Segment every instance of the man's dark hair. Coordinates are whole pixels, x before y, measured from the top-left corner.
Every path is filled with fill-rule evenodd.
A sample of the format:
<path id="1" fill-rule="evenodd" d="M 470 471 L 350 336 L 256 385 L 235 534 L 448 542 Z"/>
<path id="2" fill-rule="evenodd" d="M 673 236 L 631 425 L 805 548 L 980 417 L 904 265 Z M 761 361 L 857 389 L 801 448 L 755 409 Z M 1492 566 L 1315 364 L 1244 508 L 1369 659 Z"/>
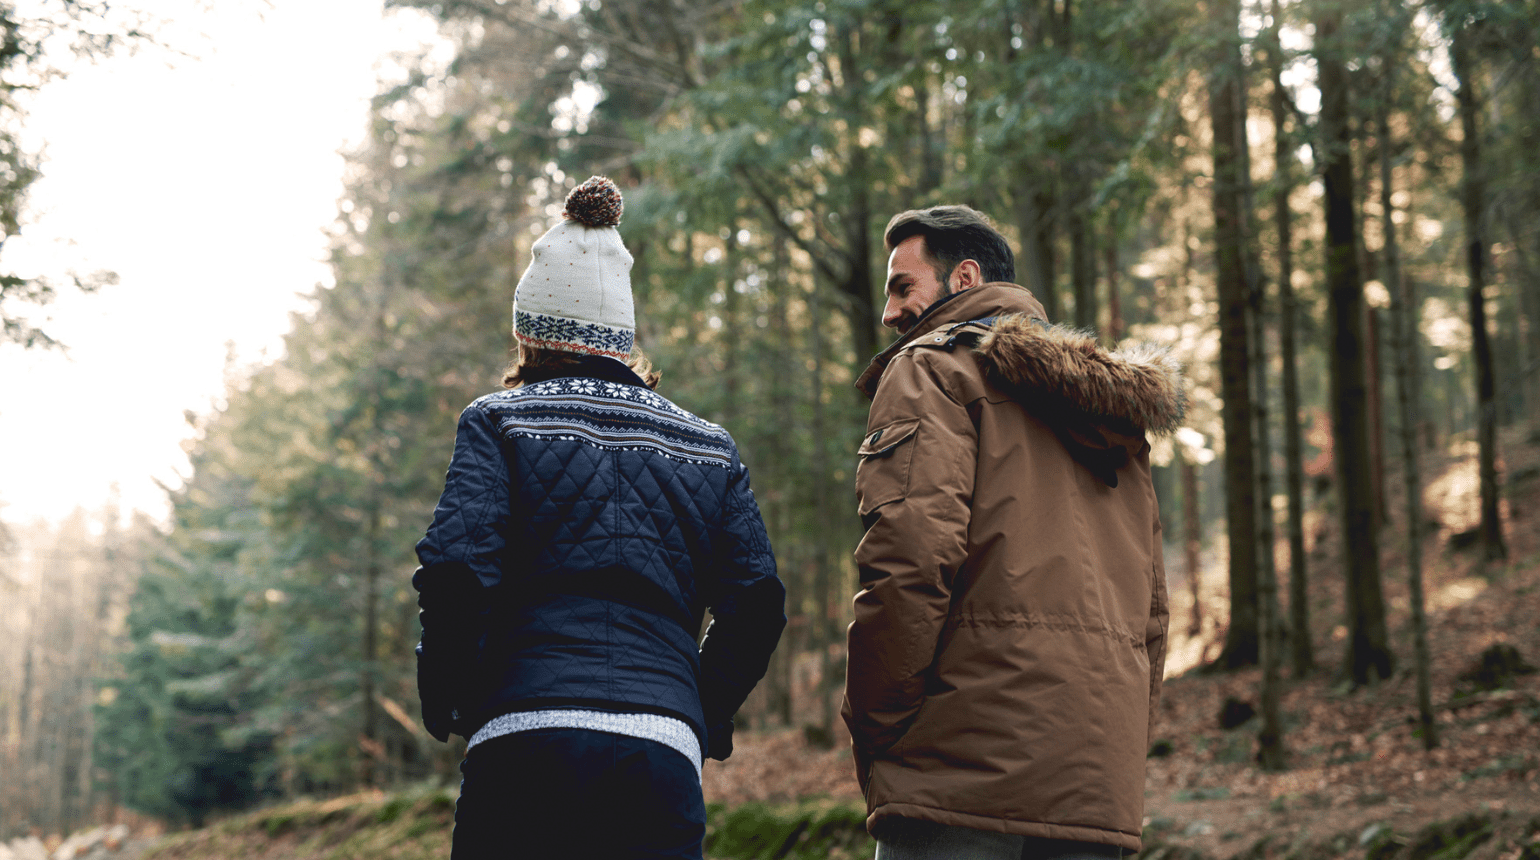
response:
<path id="1" fill-rule="evenodd" d="M 946 205 L 919 210 L 909 210 L 894 216 L 885 229 L 884 240 L 887 251 L 891 252 L 898 244 L 916 235 L 922 236 L 929 256 L 933 261 L 938 280 L 945 286 L 953 269 L 964 260 L 973 259 L 979 264 L 985 282 L 1015 282 L 1014 257 L 1005 239 L 982 213 L 963 205 Z"/>

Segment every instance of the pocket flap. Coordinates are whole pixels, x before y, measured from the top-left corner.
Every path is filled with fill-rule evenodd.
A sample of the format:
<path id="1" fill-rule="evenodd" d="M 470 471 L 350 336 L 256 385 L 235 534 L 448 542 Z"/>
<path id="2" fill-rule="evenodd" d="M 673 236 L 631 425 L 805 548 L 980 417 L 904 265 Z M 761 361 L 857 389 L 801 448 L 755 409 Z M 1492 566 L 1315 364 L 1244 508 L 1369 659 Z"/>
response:
<path id="1" fill-rule="evenodd" d="M 896 447 L 914 436 L 920 423 L 920 418 L 909 418 L 894 422 L 873 432 L 863 439 L 857 453 L 862 458 L 886 456 L 891 453 Z"/>

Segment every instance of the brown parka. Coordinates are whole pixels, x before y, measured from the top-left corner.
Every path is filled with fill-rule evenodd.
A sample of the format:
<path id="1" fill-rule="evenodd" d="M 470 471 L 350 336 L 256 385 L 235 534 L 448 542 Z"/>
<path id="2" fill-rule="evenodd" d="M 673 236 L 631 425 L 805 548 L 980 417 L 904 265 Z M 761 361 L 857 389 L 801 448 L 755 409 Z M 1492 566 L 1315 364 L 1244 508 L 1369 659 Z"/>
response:
<path id="1" fill-rule="evenodd" d="M 857 384 L 873 400 L 856 476 L 859 512 L 868 528 L 855 553 L 862 583 L 848 637 L 848 676 L 842 714 L 852 734 L 857 773 L 868 803 L 868 828 L 899 816 L 1025 836 L 1093 842 L 1139 851 L 1149 728 L 1161 685 L 1169 611 L 1162 559 L 1160 523 L 1144 434 L 1174 431 L 1185 407 L 1178 367 L 1163 351 L 1147 347 L 1108 353 L 1086 334 L 1045 324 L 1042 308 L 1025 288 L 992 282 L 958 293 L 930 310 L 911 331 L 876 358 Z"/>

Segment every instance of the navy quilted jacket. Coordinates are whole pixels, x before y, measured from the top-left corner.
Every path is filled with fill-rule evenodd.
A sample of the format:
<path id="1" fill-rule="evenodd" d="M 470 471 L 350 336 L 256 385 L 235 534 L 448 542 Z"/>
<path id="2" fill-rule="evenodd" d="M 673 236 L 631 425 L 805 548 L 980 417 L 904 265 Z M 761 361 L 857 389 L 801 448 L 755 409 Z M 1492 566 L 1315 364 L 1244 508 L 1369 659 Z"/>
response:
<path id="1" fill-rule="evenodd" d="M 425 725 L 441 741 L 452 732 L 468 737 L 488 719 L 513 711 L 558 707 L 658 713 L 682 719 L 694 728 L 707 755 L 724 759 L 731 749 L 731 718 L 764 671 L 784 624 L 784 592 L 746 472 L 728 432 L 685 411 L 650 390 L 618 360 L 585 358 L 580 375 L 556 378 L 481 397 L 460 416 L 454 453 L 433 523 L 416 548 L 421 565 L 414 576 L 424 636 L 416 651 Z M 698 647 L 696 637 L 708 606 L 714 621 Z"/>

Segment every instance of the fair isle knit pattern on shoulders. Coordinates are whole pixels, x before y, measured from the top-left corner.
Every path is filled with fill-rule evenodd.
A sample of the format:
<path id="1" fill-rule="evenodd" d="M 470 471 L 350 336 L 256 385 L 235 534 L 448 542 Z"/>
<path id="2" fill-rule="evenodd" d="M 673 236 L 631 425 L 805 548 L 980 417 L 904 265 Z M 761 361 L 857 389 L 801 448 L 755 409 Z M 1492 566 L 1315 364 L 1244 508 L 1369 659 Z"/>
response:
<path id="1" fill-rule="evenodd" d="M 479 398 L 473 405 L 488 412 L 506 436 L 580 441 L 602 448 L 618 450 L 650 450 L 675 460 L 726 467 L 732 464 L 735 450 L 727 431 L 686 411 L 644 387 L 585 377 L 562 377 Z"/>

